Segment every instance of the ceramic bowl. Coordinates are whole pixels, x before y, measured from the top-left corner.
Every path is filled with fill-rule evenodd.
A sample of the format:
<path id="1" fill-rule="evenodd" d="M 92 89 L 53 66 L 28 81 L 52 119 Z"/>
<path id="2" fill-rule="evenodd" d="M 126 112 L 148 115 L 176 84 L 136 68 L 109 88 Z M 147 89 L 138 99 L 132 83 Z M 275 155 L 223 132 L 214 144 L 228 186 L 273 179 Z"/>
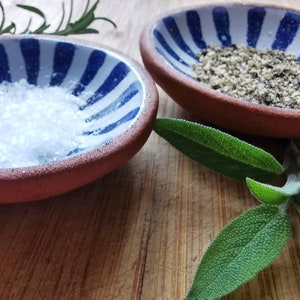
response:
<path id="1" fill-rule="evenodd" d="M 128 161 L 143 146 L 151 132 L 156 115 L 158 102 L 157 90 L 152 79 L 146 70 L 134 60 L 112 49 L 99 45 L 67 38 L 60 38 L 41 36 L 17 36 L 0 38 L 0 84 L 14 83 L 26 80 L 28 84 L 40 87 L 56 87 L 67 88 L 72 95 L 78 97 L 85 95 L 84 102 L 78 109 L 86 113 L 84 122 L 88 123 L 89 129 L 82 130 L 80 147 L 75 147 L 59 159 L 30 166 L 1 167 L 0 172 L 0 203 L 32 201 L 61 194 L 91 182 L 110 172 Z M 6 157 L 1 157 L 2 163 Z M 67 131 L 62 139 L 67 136 Z"/>
<path id="2" fill-rule="evenodd" d="M 225 47 L 232 44 L 241 45 L 248 45 L 260 50 L 277 49 L 294 53 L 298 58 L 300 53 L 300 12 L 289 9 L 274 6 L 270 7 L 255 5 L 218 4 L 220 5 L 207 5 L 192 7 L 170 12 L 158 17 L 145 27 L 142 33 L 140 41 L 140 49 L 144 64 L 155 80 L 166 92 L 174 100 L 185 109 L 201 119 L 222 128 L 246 134 L 273 137 L 288 138 L 300 138 L 300 111 L 295 109 L 274 108 L 267 106 L 247 102 L 241 99 L 237 99 L 204 86 L 194 79 L 195 75 L 189 66 L 199 60 L 195 55 L 210 44 L 220 45 Z"/>

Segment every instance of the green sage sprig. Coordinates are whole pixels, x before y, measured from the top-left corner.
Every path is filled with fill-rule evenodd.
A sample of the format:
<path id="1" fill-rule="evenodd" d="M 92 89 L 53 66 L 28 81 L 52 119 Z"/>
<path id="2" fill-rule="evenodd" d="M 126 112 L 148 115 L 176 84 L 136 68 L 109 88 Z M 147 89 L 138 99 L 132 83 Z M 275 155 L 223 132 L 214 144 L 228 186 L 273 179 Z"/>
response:
<path id="1" fill-rule="evenodd" d="M 283 167 L 273 156 L 266 152 L 240 140 L 230 135 L 213 128 L 182 120 L 164 118 L 156 120 L 155 131 L 164 138 L 172 145 L 186 155 L 200 163 L 227 176 L 240 180 L 244 180 L 249 177 L 259 180 L 271 180 L 275 178 L 283 171 Z"/>
<path id="2" fill-rule="evenodd" d="M 70 5 L 70 9 L 67 15 L 65 5 L 62 1 L 62 16 L 57 28 L 51 31 L 50 32 L 51 24 L 47 20 L 46 14 L 38 8 L 30 5 L 17 4 L 17 7 L 30 12 L 36 15 L 42 19 L 42 23 L 36 28 L 32 30 L 32 18 L 30 18 L 28 24 L 21 34 L 36 34 L 59 35 L 70 35 L 83 34 L 100 33 L 97 29 L 90 27 L 95 20 L 101 20 L 106 21 L 110 23 L 116 28 L 116 24 L 110 19 L 106 17 L 100 17 L 95 15 L 96 10 L 100 1 L 101 0 L 96 0 L 94 4 L 90 5 L 90 0 L 88 0 L 84 10 L 80 17 L 76 20 L 72 21 L 73 14 L 74 0 L 71 0 Z M 0 34 L 14 34 L 17 32 L 16 28 L 16 24 L 12 22 L 8 25 L 4 27 L 6 16 L 3 6 L 0 1 L 0 7 L 2 16 L 2 20 L 0 26 Z"/>
<path id="3" fill-rule="evenodd" d="M 269 265 L 278 255 L 289 238 L 291 229 L 290 221 L 289 217 L 276 206 L 271 206 L 261 205 L 244 213 L 225 227 L 219 234 L 210 246 L 203 258 L 201 262 L 195 277 L 194 282 L 185 300 L 217 299 L 233 291 L 240 285 L 247 282 L 256 275 L 258 271 Z"/>
<path id="4" fill-rule="evenodd" d="M 247 211 L 227 225 L 218 235 L 204 254 L 197 271 L 192 285 L 185 300 L 209 300 L 217 299 L 232 292 L 237 288 L 251 279 L 260 271 L 271 263 L 279 254 L 289 238 L 291 230 L 291 223 L 287 210 L 291 203 L 300 213 L 300 166 L 298 162 L 299 152 L 295 145 L 289 150 L 283 166 L 270 154 L 259 148 L 244 142 L 234 137 L 213 128 L 183 120 L 164 118 L 158 118 L 153 130 L 184 154 L 202 164 L 222 174 L 238 180 L 245 180 L 251 192 L 262 204 Z M 276 186 L 266 183 L 283 173 L 287 172 L 287 182 L 281 187 Z"/>

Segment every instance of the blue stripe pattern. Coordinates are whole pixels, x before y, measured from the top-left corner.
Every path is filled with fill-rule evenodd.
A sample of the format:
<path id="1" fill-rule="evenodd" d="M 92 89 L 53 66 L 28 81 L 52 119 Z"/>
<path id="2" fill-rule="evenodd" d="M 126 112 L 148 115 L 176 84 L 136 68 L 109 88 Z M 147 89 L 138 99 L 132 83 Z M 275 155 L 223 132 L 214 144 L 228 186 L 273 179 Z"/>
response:
<path id="1" fill-rule="evenodd" d="M 88 118 L 87 117 L 86 122 L 90 122 L 94 120 L 98 120 L 106 116 L 110 113 L 120 108 L 129 102 L 134 96 L 138 94 L 138 93 L 141 88 L 141 84 L 137 81 L 136 81 L 127 88 L 115 101 L 111 102 L 108 106 L 104 108 L 100 111 L 92 115 Z"/>
<path id="2" fill-rule="evenodd" d="M 24 39 L 20 41 L 20 45 L 23 57 L 24 57 L 28 83 L 35 85 L 37 84 L 37 80 L 39 72 L 40 65 L 39 61 L 40 51 L 39 42 L 35 39 L 29 38 L 31 39 Z"/>
<path id="3" fill-rule="evenodd" d="M 182 36 L 174 19 L 175 18 L 170 17 L 166 17 L 168 18 L 163 19 L 164 24 L 172 38 L 181 50 L 193 58 L 197 58 L 195 54 L 189 47 L 185 42 Z"/>
<path id="4" fill-rule="evenodd" d="M 3 81 L 11 82 L 10 69 L 8 61 L 8 57 L 4 46 L 3 44 L 0 44 L 0 80 L 1 84 Z"/>
<path id="5" fill-rule="evenodd" d="M 42 81 L 43 85 L 54 86 L 61 86 L 69 89 L 73 95 L 82 97 L 86 103 L 77 108 L 85 113 L 87 128 L 82 134 L 83 144 L 70 151 L 68 156 L 75 155 L 106 144 L 124 131 L 129 129 L 132 124 L 139 116 L 144 96 L 144 87 L 135 71 L 125 62 L 116 55 L 106 51 L 82 45 L 75 46 L 72 42 L 61 42 L 52 40 L 23 37 L 15 39 L 4 39 L 0 45 L 0 83 L 5 81 L 10 82 L 26 79 L 29 84 L 37 85 Z M 52 62 L 44 58 L 54 58 Z M 15 70 L 25 70 L 20 72 Z"/>
<path id="6" fill-rule="evenodd" d="M 164 17 L 156 23 L 152 32 L 156 50 L 174 69 L 190 77 L 194 76 L 193 72 L 189 66 L 195 62 L 195 54 L 206 48 L 208 44 L 218 44 L 225 47 L 234 44 L 246 44 L 252 47 L 262 49 L 279 49 L 288 52 L 291 45 L 291 50 L 297 57 L 300 49 L 300 43 L 295 37 L 299 34 L 300 20 L 300 13 L 292 12 L 278 8 L 253 6 L 239 5 L 217 6 L 213 5 L 196 9 L 177 12 Z M 300 55 L 298 59 L 300 62 Z"/>
<path id="7" fill-rule="evenodd" d="M 95 77 L 97 73 L 102 66 L 104 62 L 106 57 L 106 53 L 102 51 L 96 50 L 94 50 L 91 54 L 88 61 L 86 68 L 79 82 L 74 89 L 72 93 L 73 95 L 78 96 L 84 91 L 85 87 L 89 85 L 89 84 Z"/>
<path id="8" fill-rule="evenodd" d="M 154 33 L 154 35 L 159 42 L 163 49 L 173 58 L 178 61 L 182 63 L 183 65 L 188 66 L 188 63 L 187 63 L 181 59 L 179 55 L 173 50 L 171 46 L 169 46 L 169 45 L 161 33 L 157 30 L 155 30 Z"/>
<path id="9" fill-rule="evenodd" d="M 285 51 L 290 44 L 293 40 L 299 28 L 300 21 L 300 17 L 298 14 L 287 12 L 281 21 L 278 30 L 276 34 L 276 38 L 272 46 L 272 49 L 276 49 L 280 50 Z"/>
<path id="10" fill-rule="evenodd" d="M 68 72 L 69 69 L 72 63 L 73 58 L 75 50 L 75 46 L 76 45 L 68 43 L 60 42 L 56 44 L 55 53 L 53 64 L 53 71 L 50 83 L 51 86 L 57 86 L 61 85 Z"/>
<path id="11" fill-rule="evenodd" d="M 82 110 L 89 106 L 93 105 L 107 95 L 112 90 L 125 78 L 128 73 L 130 69 L 129 68 L 125 63 L 121 62 L 120 61 L 113 69 L 104 82 L 97 90 L 92 97 L 91 97 L 87 100 L 85 105 L 79 108 Z"/>
<path id="12" fill-rule="evenodd" d="M 187 11 L 186 15 L 187 21 L 187 25 L 191 34 L 193 40 L 199 49 L 204 49 L 207 47 L 206 43 L 203 38 L 202 32 L 201 23 L 199 15 L 196 10 L 190 10 L 192 11 Z"/>
<path id="13" fill-rule="evenodd" d="M 126 122 L 130 121 L 135 118 L 139 111 L 139 108 L 135 108 L 124 116 L 115 122 L 108 125 L 103 128 L 101 128 L 91 131 L 87 131 L 82 134 L 86 135 L 99 135 L 107 133 Z"/>
<path id="14" fill-rule="evenodd" d="M 248 25 L 247 34 L 247 43 L 250 47 L 254 47 L 255 49 L 258 40 L 260 36 L 261 31 L 266 12 L 265 8 L 256 7 L 249 10 L 248 15 L 247 21 Z"/>
<path id="15" fill-rule="evenodd" d="M 230 22 L 228 12 L 226 8 L 224 7 L 215 7 L 213 10 L 212 15 L 213 13 L 213 18 L 217 34 L 219 40 L 223 46 L 229 46 L 232 44 L 231 40 L 230 29 L 229 31 Z"/>

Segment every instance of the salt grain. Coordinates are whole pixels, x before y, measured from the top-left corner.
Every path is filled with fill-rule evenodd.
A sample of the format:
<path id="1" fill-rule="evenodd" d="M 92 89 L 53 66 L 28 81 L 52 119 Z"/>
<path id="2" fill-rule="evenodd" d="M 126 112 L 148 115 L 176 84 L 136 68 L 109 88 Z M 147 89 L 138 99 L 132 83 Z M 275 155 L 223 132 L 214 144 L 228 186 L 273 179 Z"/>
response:
<path id="1" fill-rule="evenodd" d="M 82 133 L 86 127 L 85 116 L 84 112 L 79 110 L 79 106 L 83 104 L 83 100 L 71 94 L 66 88 L 58 87 L 39 87 L 29 84 L 24 80 L 13 83 L 4 83 L 0 84 L 0 115 L 1 119 L 0 126 L 0 168 L 12 168 L 39 165 L 59 160 L 66 157 L 70 152 L 80 146 L 82 142 Z"/>

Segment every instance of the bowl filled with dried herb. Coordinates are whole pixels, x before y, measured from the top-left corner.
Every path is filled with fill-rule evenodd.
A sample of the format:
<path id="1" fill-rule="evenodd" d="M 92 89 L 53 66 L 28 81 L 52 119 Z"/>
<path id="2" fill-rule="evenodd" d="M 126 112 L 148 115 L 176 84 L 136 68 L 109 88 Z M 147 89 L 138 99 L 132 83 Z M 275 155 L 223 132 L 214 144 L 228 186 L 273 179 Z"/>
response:
<path id="1" fill-rule="evenodd" d="M 269 7 L 257 5 L 219 4 L 217 5 L 205 5 L 168 12 L 156 18 L 150 23 L 145 26 L 140 39 L 140 49 L 144 64 L 155 80 L 166 92 L 169 96 L 185 109 L 202 120 L 221 128 L 252 135 L 281 138 L 300 138 L 300 12 L 274 5 Z"/>
<path id="2" fill-rule="evenodd" d="M 107 174 L 125 163 L 141 149 L 152 130 L 156 115 L 158 98 L 154 82 L 146 70 L 136 61 L 117 51 L 104 46 L 74 39 L 60 37 L 37 35 L 18 35 L 0 38 L 0 114 L 1 118 L 0 131 L 0 203 L 32 201 L 64 193 L 88 183 Z"/>

